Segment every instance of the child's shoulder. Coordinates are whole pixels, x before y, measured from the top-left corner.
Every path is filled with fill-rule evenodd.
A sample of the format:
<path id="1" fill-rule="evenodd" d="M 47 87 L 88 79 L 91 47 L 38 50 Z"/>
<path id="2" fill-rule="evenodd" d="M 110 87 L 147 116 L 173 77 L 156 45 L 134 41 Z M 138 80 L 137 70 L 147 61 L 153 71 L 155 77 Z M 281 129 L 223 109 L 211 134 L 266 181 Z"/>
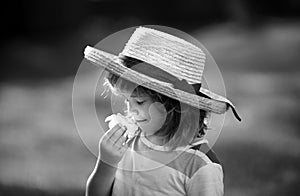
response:
<path id="1" fill-rule="evenodd" d="M 197 172 L 202 168 L 206 167 L 210 165 L 214 165 L 218 167 L 219 167 L 220 163 L 217 158 L 217 157 L 213 151 L 204 152 L 202 150 L 195 148 L 192 147 L 187 149 L 183 152 L 181 154 L 178 158 L 178 162 L 182 162 L 180 163 L 183 164 L 185 169 L 186 175 L 190 178 Z"/>
<path id="2" fill-rule="evenodd" d="M 216 153 L 209 147 L 207 143 L 202 143 L 204 144 L 200 144 L 192 147 L 190 148 L 196 151 L 195 152 L 201 155 L 203 152 L 206 155 L 209 160 L 209 162 L 220 164 L 221 164 L 221 163 Z"/>

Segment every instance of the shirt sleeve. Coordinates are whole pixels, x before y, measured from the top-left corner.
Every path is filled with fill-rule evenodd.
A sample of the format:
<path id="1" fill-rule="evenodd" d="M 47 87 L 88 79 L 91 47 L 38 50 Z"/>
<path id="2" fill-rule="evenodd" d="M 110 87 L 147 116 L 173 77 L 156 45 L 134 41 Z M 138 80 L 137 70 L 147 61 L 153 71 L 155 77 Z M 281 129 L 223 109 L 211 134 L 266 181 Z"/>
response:
<path id="1" fill-rule="evenodd" d="M 200 168 L 191 178 L 187 180 L 186 186 L 187 196 L 223 196 L 224 192 L 223 177 L 223 173 L 221 165 L 214 163 L 208 163 L 208 164 Z"/>

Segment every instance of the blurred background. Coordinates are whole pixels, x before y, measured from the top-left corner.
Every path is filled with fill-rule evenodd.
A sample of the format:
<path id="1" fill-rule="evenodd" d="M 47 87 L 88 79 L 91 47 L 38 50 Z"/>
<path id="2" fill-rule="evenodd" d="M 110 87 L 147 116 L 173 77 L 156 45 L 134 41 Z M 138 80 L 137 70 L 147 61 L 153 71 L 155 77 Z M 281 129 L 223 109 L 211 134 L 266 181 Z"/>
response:
<path id="1" fill-rule="evenodd" d="M 300 119 L 299 115 L 300 83 L 300 1 L 294 0 L 279 1 L 223 0 L 150 1 L 123 0 L 62 0 L 42 1 L 34 0 L 28 1 L 17 0 L 2 2 L 1 11 L 2 40 L 0 49 L 2 62 L 0 77 L 0 195 L 58 195 L 84 195 L 85 183 L 94 166 L 96 158 L 87 148 L 80 138 L 75 125 L 72 112 L 72 91 L 75 75 L 83 58 L 83 50 L 86 45 L 94 45 L 110 34 L 129 27 L 148 24 L 168 26 L 189 33 L 198 40 L 210 51 L 218 65 L 223 76 L 228 96 L 236 106 L 243 120 L 239 123 L 230 112 L 226 115 L 224 127 L 214 148 L 225 166 L 225 196 L 288 195 L 295 196 L 300 195 L 299 185 L 300 181 Z M 107 100 L 97 100 L 97 106 L 101 114 L 110 113 Z M 89 98 L 83 93 L 81 97 L 82 116 L 87 119 L 91 116 L 85 109 Z M 95 127 L 86 125 L 87 132 Z M 88 71 L 83 80 L 89 81 Z M 95 144 L 99 138 L 91 136 Z"/>

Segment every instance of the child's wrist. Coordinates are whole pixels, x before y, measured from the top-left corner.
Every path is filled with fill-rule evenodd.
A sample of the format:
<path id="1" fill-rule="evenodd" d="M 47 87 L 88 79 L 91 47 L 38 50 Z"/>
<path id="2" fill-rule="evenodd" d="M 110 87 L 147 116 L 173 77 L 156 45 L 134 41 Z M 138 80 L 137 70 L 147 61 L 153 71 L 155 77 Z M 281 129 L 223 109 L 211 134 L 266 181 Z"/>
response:
<path id="1" fill-rule="evenodd" d="M 117 169 L 117 165 L 119 164 L 113 164 L 107 163 L 101 160 L 99 162 L 98 168 L 99 168 L 109 171 L 114 171 Z"/>

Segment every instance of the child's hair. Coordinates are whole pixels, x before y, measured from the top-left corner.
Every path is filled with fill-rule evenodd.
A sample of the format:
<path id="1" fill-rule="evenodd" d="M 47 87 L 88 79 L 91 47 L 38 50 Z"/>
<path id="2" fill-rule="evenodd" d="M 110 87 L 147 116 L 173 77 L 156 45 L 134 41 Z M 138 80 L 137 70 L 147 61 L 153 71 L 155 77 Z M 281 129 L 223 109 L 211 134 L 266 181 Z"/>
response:
<path id="1" fill-rule="evenodd" d="M 195 108 L 159 93 L 153 90 L 147 88 L 140 85 L 137 85 L 114 74 L 108 73 L 105 78 L 104 86 L 106 91 L 110 90 L 112 93 L 117 95 L 123 92 L 129 92 L 130 87 L 134 87 L 132 94 L 138 96 L 149 95 L 153 102 L 159 102 L 163 104 L 167 112 L 167 116 L 164 124 L 155 134 L 155 135 L 164 137 L 168 142 L 164 145 L 174 148 L 178 146 L 184 146 L 190 144 L 195 137 L 203 137 L 207 129 L 207 125 L 204 120 L 207 116 L 208 112 L 204 110 Z M 139 63 L 144 63 L 141 61 L 133 58 L 127 57 L 122 57 L 123 64 L 130 68 L 135 65 Z"/>

